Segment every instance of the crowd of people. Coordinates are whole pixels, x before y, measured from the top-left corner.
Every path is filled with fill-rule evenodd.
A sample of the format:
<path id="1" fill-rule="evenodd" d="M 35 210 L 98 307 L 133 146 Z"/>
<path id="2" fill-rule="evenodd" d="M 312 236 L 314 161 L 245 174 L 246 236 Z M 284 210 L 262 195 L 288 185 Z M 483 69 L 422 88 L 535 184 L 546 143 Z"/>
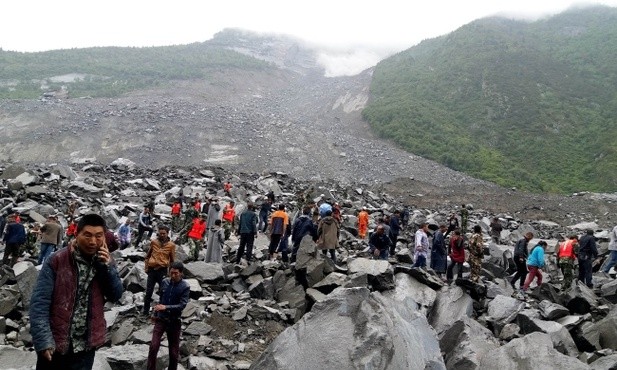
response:
<path id="1" fill-rule="evenodd" d="M 68 368 L 88 368 L 93 362 L 95 349 L 105 340 L 105 324 L 102 320 L 104 301 L 118 301 L 123 289 L 112 255 L 113 250 L 134 247 L 145 251 L 144 266 L 147 278 L 142 317 L 154 323 L 147 369 L 154 369 L 163 333 L 167 335 L 171 369 L 178 365 L 181 327 L 180 315 L 189 300 L 189 286 L 183 279 L 184 266 L 177 258 L 177 243 L 187 243 L 190 248 L 188 260 L 222 263 L 225 253 L 226 242 L 234 233 L 239 239 L 239 247 L 234 255 L 227 253 L 227 262 L 251 264 L 255 259 L 253 242 L 261 235 L 268 238 L 268 259 L 280 259 L 285 264 L 295 264 L 302 241 L 308 236 L 322 253 L 336 264 L 342 225 L 346 215 L 337 201 L 304 199 L 297 215 L 290 215 L 284 202 L 277 203 L 273 192 L 266 194 L 259 205 L 251 202 L 237 213 L 232 191 L 233 186 L 229 181 L 224 184 L 224 206 L 219 205 L 221 199 L 215 196 L 196 196 L 187 204 L 181 197 L 172 203 L 170 225 L 155 221 L 154 204 L 147 204 L 135 220 L 125 219 L 115 232 L 108 229 L 105 221 L 100 215 L 90 214 L 74 217 L 75 204 L 71 203 L 67 209 L 68 227 L 64 229 L 55 215 L 49 215 L 43 224 L 23 225 L 20 213 L 10 213 L 0 228 L 5 246 L 2 264 L 11 268 L 24 252 L 42 266 L 31 300 L 30 316 L 33 341 L 38 357 L 37 369 Z M 398 241 L 409 245 L 414 267 L 432 270 L 448 284 L 463 276 L 464 262 L 469 264 L 469 280 L 481 284 L 482 261 L 484 257 L 485 239 L 481 225 L 474 225 L 468 235 L 467 230 L 469 208 L 463 205 L 459 215 L 452 214 L 432 232 L 427 222 L 411 225 L 408 207 L 389 213 L 373 209 L 378 217 L 372 220 L 370 211 L 365 206 L 355 215 L 357 238 L 368 243 L 369 258 L 385 260 L 396 259 Z M 578 265 L 578 280 L 592 288 L 592 261 L 599 255 L 592 229 L 580 237 L 572 235 L 557 245 L 555 252 L 563 276 L 562 289 L 568 289 L 574 279 L 575 266 Z M 514 245 L 513 258 L 516 271 L 509 281 L 516 295 L 523 300 L 534 279 L 539 286 L 542 282 L 547 243 L 541 239 L 531 250 L 528 245 L 535 236 L 529 231 Z M 610 234 L 610 256 L 602 270 L 607 273 L 617 262 L 617 226 Z M 495 217 L 490 223 L 489 240 L 500 244 L 503 224 Z M 153 305 L 152 297 L 157 285 L 159 301 Z M 414 235 L 410 243 L 405 240 L 410 233 Z"/>

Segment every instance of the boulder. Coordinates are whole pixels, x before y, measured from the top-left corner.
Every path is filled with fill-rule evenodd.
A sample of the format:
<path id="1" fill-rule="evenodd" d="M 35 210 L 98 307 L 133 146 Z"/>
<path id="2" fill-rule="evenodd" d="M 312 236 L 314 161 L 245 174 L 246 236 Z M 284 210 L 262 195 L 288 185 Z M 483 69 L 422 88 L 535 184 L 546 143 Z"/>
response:
<path id="1" fill-rule="evenodd" d="M 590 312 L 594 309 L 598 307 L 598 301 L 594 292 L 583 283 L 578 280 L 578 283 L 568 290 L 564 298 L 565 305 L 572 313 L 585 314 Z"/>
<path id="2" fill-rule="evenodd" d="M 372 260 L 364 258 L 357 258 L 350 261 L 348 264 L 350 274 L 361 272 L 365 272 L 368 277 L 368 281 L 371 285 L 373 289 L 380 291 L 391 289 L 395 287 L 394 280 L 394 272 L 389 262 L 382 260 Z"/>
<path id="3" fill-rule="evenodd" d="M 313 284 L 313 288 L 327 295 L 328 294 L 337 288 L 343 286 L 347 281 L 347 275 L 346 275 L 340 273 L 334 272 L 329 274 L 323 279 L 314 285 Z"/>
<path id="4" fill-rule="evenodd" d="M 396 265 L 394 269 L 395 273 L 405 273 L 410 275 L 414 277 L 418 281 L 423 284 L 426 285 L 435 290 L 439 290 L 440 288 L 444 286 L 444 282 L 436 276 L 427 272 L 427 270 L 421 268 L 417 268 L 401 265 Z"/>
<path id="5" fill-rule="evenodd" d="M 601 287 L 601 291 L 602 297 L 606 299 L 612 303 L 617 303 L 617 279 L 614 279 L 609 282 L 602 285 Z"/>
<path id="6" fill-rule="evenodd" d="M 406 306 L 404 302 L 390 299 L 377 292 L 372 293 L 366 288 L 340 288 L 329 294 L 326 299 L 315 304 L 311 312 L 307 313 L 298 323 L 282 332 L 268 347 L 264 353 L 252 364 L 251 369 L 375 369 L 445 369 L 435 333 L 430 327 L 424 316 Z"/>
<path id="7" fill-rule="evenodd" d="M 473 313 L 473 300 L 464 290 L 457 286 L 453 286 L 442 289 L 438 292 L 433 306 L 428 316 L 429 321 L 431 325 L 436 331 L 440 335 L 454 323 L 468 317 L 472 317 Z"/>
<path id="8" fill-rule="evenodd" d="M 607 356 L 598 359 L 592 362 L 590 365 L 591 370 L 613 370 L 617 369 L 617 354 L 612 354 Z"/>
<path id="9" fill-rule="evenodd" d="M 185 264 L 185 276 L 190 278 L 192 277 L 197 279 L 201 282 L 212 283 L 224 279 L 225 275 L 223 269 L 222 264 L 218 263 L 207 263 L 203 261 L 198 261 Z"/>
<path id="10" fill-rule="evenodd" d="M 32 293 L 38 276 L 38 270 L 31 262 L 23 261 L 17 263 L 13 266 L 13 270 L 15 274 L 15 278 L 17 282 L 17 286 L 21 294 L 21 301 L 24 309 L 28 310 Z"/>
<path id="11" fill-rule="evenodd" d="M 36 353 L 31 351 L 26 351 L 7 345 L 0 345 L 0 365 L 3 369 L 26 370 L 34 369 L 36 367 L 37 357 Z"/>
<path id="12" fill-rule="evenodd" d="M 539 303 L 538 307 L 543 318 L 550 320 L 555 320 L 569 315 L 569 310 L 565 307 L 556 303 L 554 303 L 548 300 L 544 300 Z"/>
<path id="13" fill-rule="evenodd" d="M 126 370 L 141 370 L 146 368 L 149 349 L 149 345 L 145 344 L 129 344 L 131 345 L 114 346 L 110 348 L 102 349 L 98 351 L 107 361 L 111 368 L 115 370 L 119 369 Z M 162 368 L 167 366 L 168 360 L 167 358 L 168 354 L 164 349 L 159 352 L 159 357 L 157 360 L 157 366 Z"/>
<path id="14" fill-rule="evenodd" d="M 553 343 L 553 347 L 560 352 L 566 355 L 575 357 L 578 356 L 578 351 L 575 342 L 567 329 L 562 325 L 553 321 L 547 321 L 528 316 L 522 312 L 517 315 L 517 321 L 521 334 L 528 334 L 534 332 L 541 332 L 549 335 Z"/>
<path id="15" fill-rule="evenodd" d="M 431 309 L 436 298 L 437 294 L 434 290 L 418 281 L 413 277 L 404 273 L 398 273 L 395 277 L 395 290 L 393 291 L 383 292 L 387 295 L 391 294 L 410 297 L 419 307 L 420 312 L 427 316 Z"/>
<path id="16" fill-rule="evenodd" d="M 447 330 L 444 331 L 440 341 L 440 347 L 445 356 L 446 367 L 449 369 L 480 369 L 479 363 L 481 358 L 486 354 L 491 352 L 499 348 L 499 343 L 492 334 L 491 332 L 476 321 L 468 317 L 463 316 L 462 318 L 454 321 Z"/>
<path id="17" fill-rule="evenodd" d="M 503 327 L 503 326 L 513 321 L 521 310 L 525 307 L 524 303 L 516 299 L 501 295 L 499 295 L 490 302 L 489 301 L 487 315 L 488 315 L 487 320 L 492 323 L 495 329 L 497 336 Z"/>
<path id="18" fill-rule="evenodd" d="M 553 369 L 586 370 L 590 369 L 587 365 L 575 358 L 563 354 L 554 349 L 552 341 L 549 335 L 535 332 L 527 335 L 522 338 L 514 339 L 507 344 L 491 352 L 487 355 L 483 356 L 480 362 L 480 368 L 485 369 L 516 370 L 536 370 L 538 369 L 549 370 Z"/>

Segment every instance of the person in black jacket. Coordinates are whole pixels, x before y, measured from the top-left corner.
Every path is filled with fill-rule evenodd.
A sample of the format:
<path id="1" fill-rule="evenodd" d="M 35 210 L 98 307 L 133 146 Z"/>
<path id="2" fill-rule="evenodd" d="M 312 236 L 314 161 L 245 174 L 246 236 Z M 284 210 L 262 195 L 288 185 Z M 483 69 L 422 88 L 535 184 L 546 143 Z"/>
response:
<path id="1" fill-rule="evenodd" d="M 597 257 L 598 253 L 593 230 L 587 230 L 585 235 L 579 239 L 579 249 L 578 254 L 579 272 L 578 281 L 584 282 L 588 287 L 593 288 L 592 279 L 592 261 Z"/>
<path id="2" fill-rule="evenodd" d="M 248 263 L 252 260 L 254 241 L 257 236 L 257 228 L 258 218 L 255 212 L 255 207 L 253 203 L 249 203 L 247 206 L 247 210 L 240 215 L 239 222 L 238 233 L 240 236 L 240 242 L 238 250 L 237 249 L 236 263 L 240 262 L 246 247 L 246 259 Z"/>
<path id="3" fill-rule="evenodd" d="M 317 239 L 317 229 L 314 224 L 311 215 L 312 207 L 307 205 L 303 207 L 302 211 L 302 215 L 295 220 L 292 227 L 291 241 L 293 246 L 290 261 L 292 263 L 296 262 L 296 257 L 302 240 L 306 235 L 310 235 L 315 242 Z"/>
<path id="4" fill-rule="evenodd" d="M 8 223 L 6 227 L 6 231 L 3 238 L 6 244 L 2 264 L 11 267 L 16 263 L 19 256 L 20 248 L 26 241 L 26 234 L 24 226 L 16 221 L 14 216 L 8 216 Z"/>
<path id="5" fill-rule="evenodd" d="M 181 314 L 189 300 L 190 287 L 188 283 L 183 280 L 183 273 L 184 267 L 181 262 L 173 262 L 170 267 L 169 278 L 164 279 L 160 289 L 161 293 L 160 302 L 154 308 L 154 313 L 152 319 L 154 326 L 151 343 L 150 344 L 147 365 L 147 370 L 156 370 L 157 355 L 163 333 L 167 333 L 169 353 L 169 369 L 176 370 L 179 359 L 179 351 L 181 328 Z"/>
<path id="6" fill-rule="evenodd" d="M 515 282 L 519 278 L 519 289 L 523 288 L 524 283 L 527 273 L 526 261 L 528 256 L 528 245 L 529 241 L 533 238 L 533 233 L 527 232 L 524 237 L 518 241 L 515 247 L 514 252 L 514 256 L 513 258 L 517 269 L 516 273 L 510 282 L 512 288 L 516 290 Z"/>

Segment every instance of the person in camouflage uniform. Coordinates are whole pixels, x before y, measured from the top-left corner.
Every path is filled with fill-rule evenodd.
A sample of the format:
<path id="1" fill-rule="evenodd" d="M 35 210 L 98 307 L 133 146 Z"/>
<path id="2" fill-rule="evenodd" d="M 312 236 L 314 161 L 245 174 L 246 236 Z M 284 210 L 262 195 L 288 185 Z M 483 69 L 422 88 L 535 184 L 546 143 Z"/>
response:
<path id="1" fill-rule="evenodd" d="M 176 242 L 179 244 L 185 244 L 188 240 L 188 234 L 193 224 L 193 220 L 201 214 L 193 207 L 187 207 L 184 213 L 184 219 L 180 229 L 177 233 L 177 237 Z"/>
<path id="2" fill-rule="evenodd" d="M 475 225 L 473 229 L 473 234 L 470 240 L 469 247 L 470 256 L 469 257 L 469 261 L 471 271 L 470 274 L 470 280 L 477 283 L 480 279 L 481 267 L 483 258 L 484 250 L 482 233 L 482 229 L 479 225 Z"/>
<path id="3" fill-rule="evenodd" d="M 559 244 L 558 255 L 558 263 L 564 277 L 562 286 L 562 290 L 569 289 L 573 280 L 574 276 L 574 262 L 577 257 L 576 253 L 578 248 L 578 235 L 571 235 L 569 239 Z"/>
<path id="4" fill-rule="evenodd" d="M 462 204 L 462 207 L 460 212 L 461 220 L 461 232 L 463 236 L 464 236 L 467 230 L 468 214 L 468 210 L 465 204 Z"/>

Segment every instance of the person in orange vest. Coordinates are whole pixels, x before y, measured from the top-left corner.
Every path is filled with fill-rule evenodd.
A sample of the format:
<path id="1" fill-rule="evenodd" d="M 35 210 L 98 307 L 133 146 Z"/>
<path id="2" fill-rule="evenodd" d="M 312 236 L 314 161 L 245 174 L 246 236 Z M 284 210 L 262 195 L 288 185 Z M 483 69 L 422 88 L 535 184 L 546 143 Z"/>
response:
<path id="1" fill-rule="evenodd" d="M 66 234 L 66 245 L 69 245 L 72 240 L 76 237 L 77 227 L 77 222 L 74 218 L 70 223 L 67 229 Z"/>
<path id="2" fill-rule="evenodd" d="M 201 210 L 202 206 L 201 201 L 198 195 L 194 198 L 193 207 L 199 212 L 203 211 Z"/>
<path id="3" fill-rule="evenodd" d="M 231 234 L 231 230 L 234 228 L 235 220 L 235 201 L 230 201 L 224 208 L 222 218 L 223 222 L 224 234 L 224 240 L 228 240 Z"/>
<path id="4" fill-rule="evenodd" d="M 577 259 L 576 252 L 578 241 L 578 236 L 572 234 L 569 239 L 559 244 L 558 255 L 558 263 L 564 277 L 562 286 L 562 290 L 569 289 L 573 279 L 574 261 Z"/>
<path id="5" fill-rule="evenodd" d="M 172 220 L 172 229 L 174 232 L 178 231 L 181 214 L 182 208 L 181 204 L 177 199 L 172 206 L 171 212 Z"/>
<path id="6" fill-rule="evenodd" d="M 230 193 L 233 186 L 230 182 L 231 181 L 226 181 L 224 184 L 224 191 L 227 196 L 231 196 L 231 194 Z"/>
<path id="7" fill-rule="evenodd" d="M 366 207 L 363 207 L 361 212 L 358 215 L 358 233 L 360 238 L 363 239 L 366 237 L 367 230 L 368 230 L 369 219 L 369 215 L 367 211 Z"/>
<path id="8" fill-rule="evenodd" d="M 206 228 L 205 215 L 202 214 L 200 217 L 195 217 L 193 220 L 192 226 L 188 233 L 188 242 L 190 247 L 190 251 L 189 256 L 191 256 L 195 262 L 198 260 L 200 250 L 202 249 Z"/>

